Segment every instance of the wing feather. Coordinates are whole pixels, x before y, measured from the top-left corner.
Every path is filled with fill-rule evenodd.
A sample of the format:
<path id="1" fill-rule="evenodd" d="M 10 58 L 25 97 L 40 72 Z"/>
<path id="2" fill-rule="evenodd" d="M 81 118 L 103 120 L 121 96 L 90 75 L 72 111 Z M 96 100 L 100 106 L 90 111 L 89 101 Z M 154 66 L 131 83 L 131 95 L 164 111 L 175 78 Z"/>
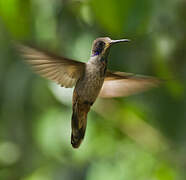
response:
<path id="1" fill-rule="evenodd" d="M 48 79 L 54 81 L 62 86 L 67 87 L 72 87 L 76 84 L 77 80 L 81 77 L 84 71 L 85 67 L 85 63 L 80 62 L 55 55 L 50 53 L 30 46 L 26 46 L 18 43 L 17 47 L 19 51 L 28 64 L 30 64 L 32 68 L 35 72 Z"/>
<path id="2" fill-rule="evenodd" d="M 110 72 L 108 71 L 105 78 L 102 88 L 99 95 L 100 97 L 107 98 L 116 97 L 127 96 L 145 91 L 151 88 L 156 87 L 162 82 L 158 79 L 153 77 L 147 76 L 136 75 L 134 74 L 122 72 Z"/>

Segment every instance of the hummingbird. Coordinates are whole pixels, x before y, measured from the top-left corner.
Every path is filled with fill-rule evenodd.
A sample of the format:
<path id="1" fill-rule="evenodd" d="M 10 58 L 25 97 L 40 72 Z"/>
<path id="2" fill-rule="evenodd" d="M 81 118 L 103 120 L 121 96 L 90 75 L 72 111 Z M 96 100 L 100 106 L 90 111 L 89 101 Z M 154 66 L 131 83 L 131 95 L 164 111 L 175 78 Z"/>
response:
<path id="1" fill-rule="evenodd" d="M 109 98 L 127 96 L 147 90 L 153 87 L 157 87 L 161 81 L 158 79 L 153 77 L 136 75 L 131 73 L 119 72 L 112 72 L 107 69 L 109 52 L 112 45 L 120 43 L 128 42 L 131 40 L 127 39 L 113 40 L 108 37 L 102 37 L 94 40 L 92 46 L 91 55 L 87 63 L 85 63 L 74 60 L 60 56 L 51 53 L 34 47 L 21 44 L 17 45 L 18 50 L 27 63 L 30 64 L 34 71 L 44 77 L 50 80 L 54 81 L 63 87 L 68 88 L 75 87 L 73 92 L 72 105 L 72 112 L 73 110 L 71 121 L 71 143 L 73 148 L 78 148 L 84 138 L 87 124 L 87 115 L 91 107 L 94 103 L 98 97 Z"/>

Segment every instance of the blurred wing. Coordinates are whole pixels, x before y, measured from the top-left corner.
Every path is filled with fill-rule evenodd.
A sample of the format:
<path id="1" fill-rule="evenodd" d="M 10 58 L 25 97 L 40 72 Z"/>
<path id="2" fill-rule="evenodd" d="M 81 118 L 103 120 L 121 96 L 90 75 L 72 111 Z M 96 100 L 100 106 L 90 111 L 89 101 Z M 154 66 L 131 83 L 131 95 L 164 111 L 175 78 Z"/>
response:
<path id="1" fill-rule="evenodd" d="M 102 88 L 99 95 L 100 97 L 107 98 L 116 97 L 127 96 L 141 92 L 145 91 L 151 88 L 156 87 L 160 84 L 160 80 L 157 79 L 152 77 L 136 75 L 128 73 L 120 72 L 113 72 L 113 73 L 108 71 L 105 78 Z"/>
<path id="2" fill-rule="evenodd" d="M 26 62 L 30 64 L 34 71 L 46 78 L 47 78 L 56 82 L 62 86 L 67 87 L 73 87 L 84 71 L 85 65 L 85 63 L 80 62 L 73 60 L 72 60 L 58 56 L 51 54 L 45 51 L 39 50 L 35 48 L 28 46 L 20 45 L 20 44 L 16 46 L 23 57 L 24 59 L 25 57 Z"/>

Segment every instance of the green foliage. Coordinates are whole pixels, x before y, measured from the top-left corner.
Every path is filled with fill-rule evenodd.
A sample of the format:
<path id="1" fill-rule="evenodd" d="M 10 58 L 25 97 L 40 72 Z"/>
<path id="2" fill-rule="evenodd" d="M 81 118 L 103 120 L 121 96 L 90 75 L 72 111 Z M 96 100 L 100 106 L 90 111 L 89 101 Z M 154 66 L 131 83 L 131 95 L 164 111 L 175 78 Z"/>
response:
<path id="1" fill-rule="evenodd" d="M 114 179 L 129 180 L 182 180 L 186 179 L 185 172 L 185 161 L 186 115 L 185 111 L 186 105 L 185 87 L 186 65 L 185 59 L 186 29 L 185 19 L 186 15 L 184 0 L 177 1 L 129 0 L 86 0 L 79 1 L 37 0 L 0 0 L 0 7 L 0 179 L 4 180 L 70 180 L 74 179 L 87 180 L 110 180 Z M 72 90 L 62 88 L 33 74 L 29 68 L 25 65 L 13 46 L 13 41 L 27 41 L 68 57 L 86 62 L 89 58 L 92 40 L 100 36 L 109 36 L 114 39 L 119 38 L 127 38 L 132 39 L 132 43 L 125 45 L 118 45 L 112 48 L 109 60 L 109 69 L 118 70 L 156 76 L 168 80 L 160 88 L 141 94 L 126 98 L 102 100 L 96 102 L 88 116 L 88 125 L 85 139 L 81 146 L 78 150 L 72 149 L 70 142 L 71 106 Z"/>

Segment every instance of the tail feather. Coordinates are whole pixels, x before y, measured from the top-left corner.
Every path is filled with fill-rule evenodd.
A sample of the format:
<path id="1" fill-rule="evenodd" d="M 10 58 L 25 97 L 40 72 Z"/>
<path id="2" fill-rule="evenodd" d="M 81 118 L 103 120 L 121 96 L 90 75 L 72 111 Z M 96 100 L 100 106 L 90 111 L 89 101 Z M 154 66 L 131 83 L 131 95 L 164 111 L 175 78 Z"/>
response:
<path id="1" fill-rule="evenodd" d="M 87 119 L 87 114 L 90 109 L 90 105 L 85 104 L 81 104 L 77 103 L 73 108 L 72 122 L 71 126 L 72 124 L 72 126 L 71 143 L 74 148 L 78 148 L 80 145 L 84 137 L 86 129 Z"/>

